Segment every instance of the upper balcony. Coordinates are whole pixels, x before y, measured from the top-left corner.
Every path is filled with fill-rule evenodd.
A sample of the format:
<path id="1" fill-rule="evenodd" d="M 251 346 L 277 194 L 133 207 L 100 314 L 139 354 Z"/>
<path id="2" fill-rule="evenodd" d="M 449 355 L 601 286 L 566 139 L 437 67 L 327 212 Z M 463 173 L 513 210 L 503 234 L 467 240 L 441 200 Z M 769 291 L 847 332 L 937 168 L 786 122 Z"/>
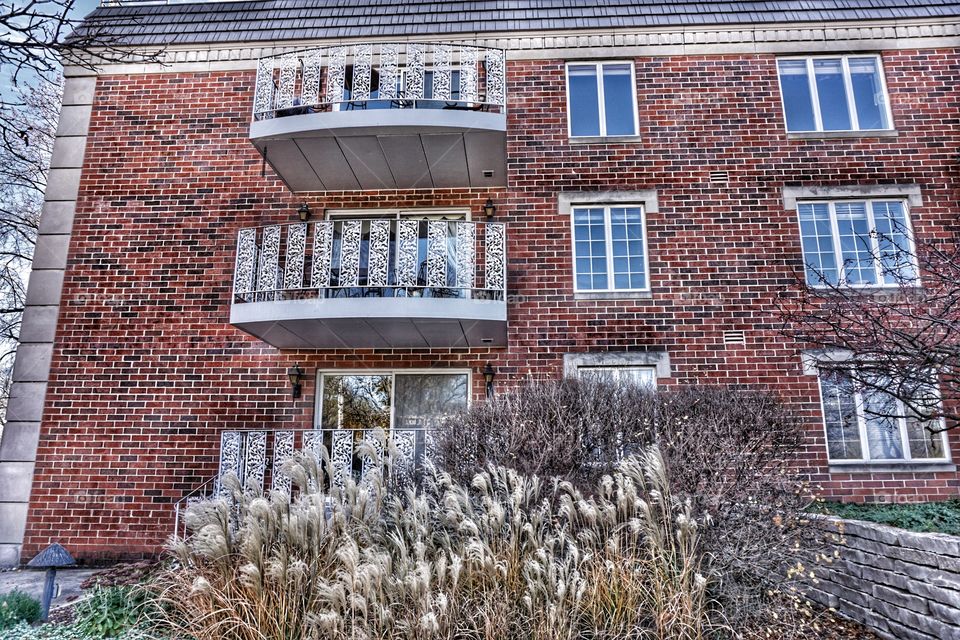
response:
<path id="1" fill-rule="evenodd" d="M 504 223 L 478 223 L 461 220 L 393 218 L 358 219 L 350 218 L 245 229 L 239 232 L 230 323 L 278 348 L 407 348 L 505 346 L 507 334 L 505 260 L 506 232 Z"/>
<path id="2" fill-rule="evenodd" d="M 385 43 L 332 46 L 265 57 L 259 60 L 250 139 L 266 160 L 294 192 L 310 191 L 495 187 L 506 185 L 506 104 L 504 50 L 456 44 Z"/>

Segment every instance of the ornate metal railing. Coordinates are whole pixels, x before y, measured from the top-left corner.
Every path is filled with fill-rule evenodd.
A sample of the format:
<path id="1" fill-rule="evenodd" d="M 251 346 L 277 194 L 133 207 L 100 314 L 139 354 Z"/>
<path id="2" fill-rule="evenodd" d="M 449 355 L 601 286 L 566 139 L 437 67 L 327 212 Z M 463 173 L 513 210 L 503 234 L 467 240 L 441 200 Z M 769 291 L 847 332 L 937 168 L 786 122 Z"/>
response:
<path id="1" fill-rule="evenodd" d="M 243 229 L 239 231 L 234 278 L 235 302 L 255 302 L 310 298 L 359 297 L 420 297 L 504 299 L 506 283 L 506 229 L 504 223 L 410 219 L 356 219 L 351 218 Z"/>
<path id="2" fill-rule="evenodd" d="M 365 43 L 324 47 L 275 55 L 261 58 L 258 63 L 253 113 L 255 120 L 320 111 L 378 108 L 437 108 L 503 111 L 506 105 L 505 84 L 505 58 L 503 49 L 444 43 Z"/>

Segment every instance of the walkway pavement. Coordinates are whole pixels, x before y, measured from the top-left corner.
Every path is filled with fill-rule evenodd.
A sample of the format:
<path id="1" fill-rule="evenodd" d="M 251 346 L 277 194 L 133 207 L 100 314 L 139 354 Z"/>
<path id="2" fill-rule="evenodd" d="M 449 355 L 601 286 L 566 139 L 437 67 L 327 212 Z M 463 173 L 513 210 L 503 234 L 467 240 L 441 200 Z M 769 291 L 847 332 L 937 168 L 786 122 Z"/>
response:
<path id="1" fill-rule="evenodd" d="M 42 595 L 46 572 L 17 569 L 8 571 L 0 571 L 0 594 L 18 589 L 40 599 Z M 80 595 L 81 591 L 80 586 L 82 582 L 101 569 L 67 569 L 57 571 L 56 581 L 60 588 L 52 603 L 51 609 L 67 604 Z"/>

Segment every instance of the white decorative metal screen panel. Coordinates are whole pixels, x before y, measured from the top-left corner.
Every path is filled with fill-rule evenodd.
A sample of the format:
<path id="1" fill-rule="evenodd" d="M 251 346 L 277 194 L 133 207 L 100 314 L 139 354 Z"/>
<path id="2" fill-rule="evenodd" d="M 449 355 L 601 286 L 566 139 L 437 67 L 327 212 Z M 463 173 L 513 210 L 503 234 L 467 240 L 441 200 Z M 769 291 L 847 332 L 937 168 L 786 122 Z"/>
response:
<path id="1" fill-rule="evenodd" d="M 368 287 L 386 287 L 388 283 L 390 248 L 390 232 L 391 220 L 372 220 L 370 224 L 367 269 Z"/>
<path id="2" fill-rule="evenodd" d="M 380 99 L 388 99 L 392 100 L 398 98 L 397 91 L 399 83 L 399 47 L 395 44 L 384 44 L 380 46 L 379 71 L 379 82 L 378 93 Z"/>
<path id="3" fill-rule="evenodd" d="M 350 430 L 343 430 L 337 429 L 332 431 L 330 458 L 331 464 L 330 474 L 332 484 L 341 489 L 344 485 L 346 476 L 352 472 L 352 464 L 354 453 L 354 432 Z"/>
<path id="4" fill-rule="evenodd" d="M 404 97 L 413 100 L 424 99 L 425 50 L 423 45 L 415 44 L 409 44 L 407 47 L 407 66 L 405 78 Z"/>
<path id="5" fill-rule="evenodd" d="M 215 494 L 222 497 L 229 497 L 229 492 L 224 486 L 223 482 L 226 476 L 232 473 L 242 482 L 243 478 L 243 436 L 240 432 L 232 431 L 221 432 L 220 457 Z"/>
<path id="6" fill-rule="evenodd" d="M 273 109 L 274 91 L 274 61 L 271 57 L 258 60 L 255 94 L 254 99 L 254 115 L 265 114 Z"/>
<path id="7" fill-rule="evenodd" d="M 401 287 L 413 287 L 418 285 L 417 280 L 419 253 L 419 222 L 414 220 L 400 220 L 398 224 L 398 235 L 396 255 L 397 264 L 396 269 L 397 285 Z"/>
<path id="8" fill-rule="evenodd" d="M 319 101 L 321 76 L 322 70 L 322 50 L 319 49 L 314 51 L 309 52 L 303 56 L 303 64 L 302 87 L 301 93 L 302 97 L 302 103 L 305 105 L 316 105 Z"/>
<path id="9" fill-rule="evenodd" d="M 412 482 L 415 469 L 416 441 L 417 431 L 411 430 L 394 430 L 391 435 L 393 445 L 392 448 L 394 453 L 393 466 L 394 480 L 401 485 L 406 485 Z"/>
<path id="10" fill-rule="evenodd" d="M 476 228 L 474 223 L 468 222 L 457 222 L 456 227 L 456 279 L 457 287 L 463 289 L 473 289 L 475 285 L 476 239 Z"/>
<path id="11" fill-rule="evenodd" d="M 253 488 L 259 491 L 264 488 L 264 484 L 266 464 L 266 449 L 267 433 L 262 431 L 244 433 L 244 472 L 243 485 L 244 489 Z"/>
<path id="12" fill-rule="evenodd" d="M 325 98 L 327 103 L 338 103 L 343 101 L 344 95 L 344 90 L 346 66 L 346 47 L 340 46 L 329 49 L 328 59 L 326 85 Z"/>
<path id="13" fill-rule="evenodd" d="M 270 226 L 263 229 L 262 236 L 259 269 L 257 280 L 257 290 L 261 292 L 275 292 L 278 287 L 278 266 L 280 239 L 280 226 Z"/>
<path id="14" fill-rule="evenodd" d="M 505 226 L 501 223 L 487 223 L 485 238 L 485 285 L 487 289 L 505 290 Z"/>
<path id="15" fill-rule="evenodd" d="M 356 287 L 359 283 L 360 251 L 361 247 L 362 223 L 358 220 L 349 220 L 342 223 L 341 230 L 340 264 L 339 281 L 340 287 Z"/>
<path id="16" fill-rule="evenodd" d="M 381 430 L 365 430 L 362 437 L 365 447 L 373 450 L 374 454 L 372 455 L 365 453 L 361 456 L 361 484 L 369 485 L 373 480 L 373 474 L 382 475 L 383 462 L 384 456 L 384 444 L 383 440 L 384 434 Z"/>
<path id="17" fill-rule="evenodd" d="M 283 470 L 284 463 L 294 455 L 295 447 L 294 438 L 296 433 L 292 431 L 276 431 L 274 437 L 274 444 L 272 474 L 272 485 L 273 489 L 289 493 L 291 489 L 291 479 Z"/>
<path id="18" fill-rule="evenodd" d="M 432 96 L 434 100 L 447 101 L 451 100 L 451 47 L 439 44 L 434 46 L 433 65 L 433 79 Z"/>
<path id="19" fill-rule="evenodd" d="M 312 266 L 311 283 L 314 288 L 325 288 L 330 286 L 330 281 L 332 262 L 334 227 L 332 221 L 321 221 L 314 224 L 314 245 L 312 259 Z"/>
<path id="20" fill-rule="evenodd" d="M 426 283 L 428 287 L 445 287 L 447 283 L 447 235 L 448 225 L 446 221 L 428 221 L 427 263 Z"/>
<path id="21" fill-rule="evenodd" d="M 504 53 L 500 50 L 488 50 L 486 56 L 486 102 L 492 104 L 504 106 L 505 104 Z"/>
<path id="22" fill-rule="evenodd" d="M 298 69 L 300 65 L 300 58 L 295 54 L 288 54 L 280 57 L 280 69 L 279 84 L 277 92 L 277 101 L 276 105 L 277 109 L 284 109 L 294 106 L 294 102 L 297 74 Z"/>
<path id="23" fill-rule="evenodd" d="M 459 97 L 461 101 L 472 103 L 478 101 L 478 50 L 473 47 L 462 47 L 460 57 L 460 84 Z"/>
<path id="24" fill-rule="evenodd" d="M 286 254 L 285 260 L 284 289 L 299 289 L 303 287 L 303 282 L 307 223 L 289 225 L 287 229 Z"/>
<path id="25" fill-rule="evenodd" d="M 250 293 L 254 288 L 254 280 L 256 256 L 256 229 L 242 229 L 238 235 L 237 252 L 234 285 L 234 290 L 236 294 Z"/>
<path id="26" fill-rule="evenodd" d="M 364 101 L 370 99 L 373 46 L 368 44 L 362 44 L 354 46 L 354 60 L 351 93 L 351 100 Z"/>

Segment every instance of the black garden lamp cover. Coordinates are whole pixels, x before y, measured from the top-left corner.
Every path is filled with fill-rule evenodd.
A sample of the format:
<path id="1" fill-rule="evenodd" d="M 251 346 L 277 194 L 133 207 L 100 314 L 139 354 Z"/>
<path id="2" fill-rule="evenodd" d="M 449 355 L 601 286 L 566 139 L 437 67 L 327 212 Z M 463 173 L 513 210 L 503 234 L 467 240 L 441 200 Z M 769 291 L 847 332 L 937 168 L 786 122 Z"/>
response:
<path id="1" fill-rule="evenodd" d="M 71 555 L 63 546 L 58 543 L 53 543 L 30 560 L 27 564 L 27 568 L 38 569 L 44 569 L 68 567 L 77 564 Z"/>

